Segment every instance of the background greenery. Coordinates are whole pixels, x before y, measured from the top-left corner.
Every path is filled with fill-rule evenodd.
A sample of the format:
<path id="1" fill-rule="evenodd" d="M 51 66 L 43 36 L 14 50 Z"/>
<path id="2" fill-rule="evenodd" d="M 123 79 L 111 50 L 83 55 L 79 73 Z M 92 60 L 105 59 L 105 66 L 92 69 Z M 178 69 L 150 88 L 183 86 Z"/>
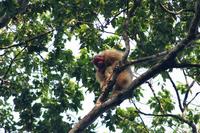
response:
<path id="1" fill-rule="evenodd" d="M 99 94 L 99 86 L 94 77 L 94 68 L 91 63 L 91 59 L 93 55 L 107 48 L 114 48 L 123 50 L 121 33 L 124 31 L 123 24 L 125 17 L 124 13 L 127 6 L 127 0 L 31 0 L 5 0 L 0 2 L 0 85 L 0 127 L 7 132 L 15 131 L 46 132 L 64 133 L 69 131 L 78 118 L 74 118 L 70 113 L 72 112 L 77 113 L 81 110 L 85 95 L 83 95 L 83 87 L 87 88 L 87 91 L 95 94 L 96 99 Z M 173 69 L 160 74 L 160 79 L 156 84 L 160 85 L 155 92 L 150 81 L 148 84 L 152 91 L 146 104 L 151 108 L 151 112 L 143 112 L 134 104 L 147 97 L 142 94 L 149 88 L 146 87 L 138 88 L 136 95 L 130 101 L 131 107 L 123 109 L 119 107 L 102 115 L 102 123 L 111 131 L 115 132 L 116 128 L 120 129 L 125 133 L 140 132 L 144 133 L 149 132 L 157 133 L 165 132 L 170 126 L 173 132 L 191 131 L 190 124 L 182 120 L 186 120 L 194 124 L 198 129 L 200 116 L 199 102 L 194 106 L 186 105 L 190 100 L 200 93 L 193 92 L 193 84 L 199 87 L 200 81 L 200 68 L 194 67 L 180 70 L 185 74 L 186 83 L 179 83 L 173 82 L 174 77 L 170 77 L 169 72 L 173 72 Z M 130 56 L 130 60 L 148 56 L 171 49 L 186 36 L 194 11 L 194 0 L 189 1 L 185 0 L 142 0 L 134 15 L 130 19 L 128 31 L 131 42 L 132 48 Z M 200 46 L 198 40 L 194 45 L 184 50 L 176 59 L 178 62 L 199 63 L 200 57 Z M 157 61 L 140 63 L 134 66 L 135 72 L 148 69 Z M 80 41 L 79 54 L 74 56 L 73 51 L 67 48 L 74 47 L 73 43 L 70 43 L 73 37 Z M 173 87 L 182 99 L 177 99 L 177 97 L 172 97 L 174 91 L 170 91 L 167 85 L 168 81 L 175 85 Z M 95 132 L 97 124 L 93 124 L 84 132 Z M 152 117 L 151 123 L 144 120 L 146 114 Z M 181 101 L 182 111 L 178 110 L 180 105 L 176 104 L 178 100 Z M 19 115 L 19 120 L 13 119 L 17 112 Z M 115 32 L 111 32 L 108 27 L 115 28 Z M 169 113 L 175 115 L 174 117 L 163 115 Z M 129 0 L 130 5 L 134 5 L 134 1 Z M 65 120 L 61 114 L 65 115 Z M 106 33 L 107 36 L 101 36 Z"/>

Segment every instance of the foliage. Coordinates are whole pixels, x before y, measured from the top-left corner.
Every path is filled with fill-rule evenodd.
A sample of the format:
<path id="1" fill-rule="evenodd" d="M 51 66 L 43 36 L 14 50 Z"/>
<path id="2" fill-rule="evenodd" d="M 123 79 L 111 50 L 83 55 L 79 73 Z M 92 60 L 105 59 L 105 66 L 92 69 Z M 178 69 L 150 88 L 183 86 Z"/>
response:
<path id="1" fill-rule="evenodd" d="M 82 110 L 88 110 L 81 107 L 86 96 L 83 88 L 87 88 L 87 91 L 95 94 L 95 100 L 99 95 L 99 86 L 95 79 L 94 68 L 91 62 L 92 57 L 97 53 L 108 48 L 124 49 L 122 39 L 122 34 L 126 29 L 128 32 L 132 47 L 129 60 L 132 60 L 148 56 L 171 49 L 179 43 L 187 34 L 194 11 L 194 6 L 195 0 L 178 0 L 174 1 L 168 0 L 143 0 L 130 19 L 128 30 L 123 27 L 126 17 L 125 13 L 128 1 L 131 7 L 136 3 L 134 1 L 122 0 L 110 1 L 112 0 L 56 0 L 5 0 L 0 2 L 0 109 L 0 127 L 7 132 L 13 131 L 46 132 L 68 132 L 77 121 L 78 117 L 70 114 L 75 114 Z M 173 128 L 174 132 L 186 131 L 191 130 L 186 128 L 180 129 L 179 126 L 187 125 L 191 126 L 187 121 L 196 124 L 199 128 L 200 115 L 198 106 L 190 106 L 199 93 L 192 89 L 194 84 L 199 87 L 200 79 L 200 70 L 198 67 L 186 68 L 180 70 L 184 72 L 186 83 L 177 82 L 176 86 L 168 86 L 170 77 L 167 73 L 175 72 L 171 69 L 165 73 L 161 73 L 158 86 L 158 91 L 152 91 L 145 103 L 150 108 L 149 112 L 143 113 L 134 103 L 128 103 L 132 106 L 125 109 L 119 108 L 108 111 L 102 117 L 102 123 L 110 129 L 113 133 L 117 129 L 125 133 L 139 132 L 143 133 L 150 132 L 167 132 L 167 126 Z M 200 59 L 200 52 L 199 39 L 191 46 L 184 49 L 176 58 L 176 62 L 185 63 L 198 64 Z M 146 70 L 159 61 L 154 60 L 141 63 L 134 65 L 135 73 Z M 146 98 L 145 92 L 147 88 L 139 87 L 135 95 L 132 99 L 136 103 L 141 101 Z M 74 51 L 70 50 L 74 47 L 73 39 L 80 42 L 78 55 L 74 55 Z M 94 132 L 98 125 L 94 123 L 85 130 L 85 132 Z M 149 114 L 152 118 L 150 123 L 146 123 L 144 117 Z M 180 95 L 181 99 L 177 99 L 177 93 Z M 181 106 L 182 111 L 176 111 Z M 18 115 L 19 119 L 12 119 Z M 113 33 L 108 30 L 115 29 Z M 176 116 L 165 115 L 169 113 Z M 181 105 L 177 101 L 181 100 Z M 174 13 L 167 12 L 169 10 Z M 195 83 L 190 84 L 191 81 Z"/>

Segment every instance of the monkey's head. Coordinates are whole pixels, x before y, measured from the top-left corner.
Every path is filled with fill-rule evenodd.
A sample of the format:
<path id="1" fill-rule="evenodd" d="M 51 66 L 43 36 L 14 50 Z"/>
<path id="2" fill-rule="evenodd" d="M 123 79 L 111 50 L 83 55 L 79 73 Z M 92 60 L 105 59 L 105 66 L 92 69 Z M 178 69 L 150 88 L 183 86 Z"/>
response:
<path id="1" fill-rule="evenodd" d="M 92 62 L 98 69 L 99 70 L 104 70 L 105 68 L 105 59 L 103 55 L 97 55 L 93 58 Z"/>

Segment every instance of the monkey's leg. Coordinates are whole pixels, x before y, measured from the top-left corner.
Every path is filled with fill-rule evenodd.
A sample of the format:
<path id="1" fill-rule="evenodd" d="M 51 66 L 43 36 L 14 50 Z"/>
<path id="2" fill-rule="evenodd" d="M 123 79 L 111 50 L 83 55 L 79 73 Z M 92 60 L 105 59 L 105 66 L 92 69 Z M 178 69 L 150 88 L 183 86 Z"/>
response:
<path id="1" fill-rule="evenodd" d="M 132 81 L 132 74 L 130 70 L 128 69 L 125 70 L 119 74 L 118 78 L 117 76 L 115 87 L 112 92 L 112 96 L 115 96 L 119 94 L 122 89 L 125 89 L 129 87 Z"/>

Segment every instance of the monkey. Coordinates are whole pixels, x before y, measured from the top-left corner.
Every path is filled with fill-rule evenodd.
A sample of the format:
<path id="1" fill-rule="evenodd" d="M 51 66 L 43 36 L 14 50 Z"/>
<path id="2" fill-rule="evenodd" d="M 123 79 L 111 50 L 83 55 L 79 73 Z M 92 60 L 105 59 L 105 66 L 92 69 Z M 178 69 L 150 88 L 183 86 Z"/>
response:
<path id="1" fill-rule="evenodd" d="M 101 52 L 101 53 L 97 55 L 93 58 L 92 63 L 94 64 L 96 71 L 96 79 L 97 81 L 100 85 L 101 91 L 104 92 L 107 87 L 107 83 L 109 82 L 112 77 L 113 71 L 115 68 L 117 64 L 118 66 L 119 61 L 121 61 L 123 56 L 123 52 L 113 49 L 109 50 L 105 50 Z M 112 92 L 112 95 L 116 95 L 117 94 L 123 89 L 128 88 L 128 87 L 131 83 L 133 77 L 132 72 L 130 67 L 128 67 L 119 74 L 116 80 L 115 86 Z M 97 101 L 99 104 L 99 102 L 102 103 L 102 101 Z"/>

